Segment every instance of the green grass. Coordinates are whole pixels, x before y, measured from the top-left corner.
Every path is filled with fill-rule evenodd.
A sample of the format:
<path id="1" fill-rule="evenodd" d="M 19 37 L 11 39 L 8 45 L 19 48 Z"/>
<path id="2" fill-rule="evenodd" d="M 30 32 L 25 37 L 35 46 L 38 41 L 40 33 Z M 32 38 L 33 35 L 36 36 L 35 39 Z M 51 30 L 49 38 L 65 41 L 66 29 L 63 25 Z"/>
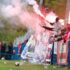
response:
<path id="1" fill-rule="evenodd" d="M 42 65 L 38 64 L 40 65 L 36 64 L 24 63 L 23 65 L 19 66 L 15 66 L 15 62 L 17 61 L 12 61 L 0 60 L 0 70 L 70 70 L 69 68 L 65 67 L 61 68 L 63 67 L 51 66 L 53 65 L 45 66 L 47 65 Z M 6 63 L 7 64 L 4 63 L 5 61 Z M 19 62 L 21 62 L 20 60 Z"/>

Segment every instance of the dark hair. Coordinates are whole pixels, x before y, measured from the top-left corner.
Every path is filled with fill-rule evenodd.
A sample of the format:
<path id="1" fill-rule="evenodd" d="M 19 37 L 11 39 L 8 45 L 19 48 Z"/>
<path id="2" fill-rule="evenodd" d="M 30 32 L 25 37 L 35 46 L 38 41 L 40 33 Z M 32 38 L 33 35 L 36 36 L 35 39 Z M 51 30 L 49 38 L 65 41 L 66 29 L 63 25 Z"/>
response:
<path id="1" fill-rule="evenodd" d="M 57 23 L 59 21 L 59 17 L 57 17 L 56 20 Z"/>

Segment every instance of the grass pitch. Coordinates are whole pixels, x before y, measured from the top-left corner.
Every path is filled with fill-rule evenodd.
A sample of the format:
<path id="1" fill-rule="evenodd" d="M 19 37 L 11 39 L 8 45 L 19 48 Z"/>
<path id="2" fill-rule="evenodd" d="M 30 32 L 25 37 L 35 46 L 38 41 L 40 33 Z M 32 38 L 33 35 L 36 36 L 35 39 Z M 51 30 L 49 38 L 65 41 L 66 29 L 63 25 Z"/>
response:
<path id="1" fill-rule="evenodd" d="M 36 64 L 25 63 L 21 64 L 23 65 L 17 66 L 15 64 L 16 61 L 10 61 L 4 60 L 0 60 L 0 70 L 70 70 L 69 68 L 65 67 L 59 67 L 50 65 L 46 66 L 48 65 L 44 65 L 38 64 L 40 65 Z M 21 62 L 23 61 L 18 61 Z"/>

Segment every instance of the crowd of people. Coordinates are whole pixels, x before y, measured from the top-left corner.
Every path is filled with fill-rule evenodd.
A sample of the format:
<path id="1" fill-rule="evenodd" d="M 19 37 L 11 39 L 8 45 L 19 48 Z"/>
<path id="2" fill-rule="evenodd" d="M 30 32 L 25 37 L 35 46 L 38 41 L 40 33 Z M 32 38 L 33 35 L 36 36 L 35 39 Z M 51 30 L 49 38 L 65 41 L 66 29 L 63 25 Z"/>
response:
<path id="1" fill-rule="evenodd" d="M 11 60 L 11 59 L 13 52 L 13 44 L 11 43 L 7 44 L 7 43 L 0 42 L 0 59 L 5 58 L 3 59 Z"/>

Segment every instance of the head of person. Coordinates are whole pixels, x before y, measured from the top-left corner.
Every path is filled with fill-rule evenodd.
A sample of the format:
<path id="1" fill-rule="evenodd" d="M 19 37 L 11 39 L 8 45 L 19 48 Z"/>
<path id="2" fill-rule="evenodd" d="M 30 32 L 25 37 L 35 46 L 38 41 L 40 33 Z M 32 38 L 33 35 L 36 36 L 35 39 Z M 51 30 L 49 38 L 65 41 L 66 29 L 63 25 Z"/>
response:
<path id="1" fill-rule="evenodd" d="M 59 17 L 57 17 L 55 21 L 58 22 L 59 22 Z"/>

